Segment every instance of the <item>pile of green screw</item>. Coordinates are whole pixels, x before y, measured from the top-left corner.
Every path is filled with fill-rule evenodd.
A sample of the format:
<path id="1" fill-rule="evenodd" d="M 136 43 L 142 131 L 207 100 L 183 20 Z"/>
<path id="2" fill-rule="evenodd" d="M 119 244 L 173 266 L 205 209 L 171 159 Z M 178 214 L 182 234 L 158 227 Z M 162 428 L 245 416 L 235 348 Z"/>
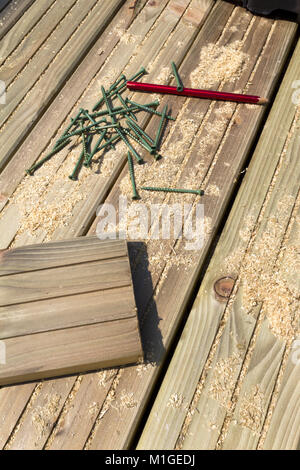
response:
<path id="1" fill-rule="evenodd" d="M 156 108 L 159 104 L 158 100 L 144 105 L 122 98 L 122 94 L 126 89 L 127 78 L 123 73 L 107 90 L 101 87 L 101 98 L 94 106 L 92 112 L 81 108 L 75 117 L 71 119 L 71 123 L 55 143 L 53 150 L 42 159 L 26 170 L 27 174 L 31 175 L 47 161 L 53 156 L 70 143 L 72 137 L 81 137 L 82 147 L 82 151 L 72 173 L 68 178 L 76 180 L 82 166 L 91 167 L 92 162 L 95 154 L 102 150 L 109 148 L 115 148 L 115 143 L 120 140 L 124 142 L 128 148 L 131 155 L 133 155 L 139 164 L 143 163 L 142 159 L 130 142 L 131 139 L 136 142 L 157 159 L 159 158 L 158 151 L 161 133 L 164 123 L 166 119 L 175 119 L 167 115 L 167 107 L 164 108 L 163 113 L 158 112 Z M 136 113 L 142 111 L 161 116 L 161 120 L 159 126 L 155 139 L 153 139 L 140 127 L 137 121 Z M 131 81 L 140 79 L 146 72 L 145 68 L 141 68 L 134 76 L 129 79 Z M 99 136 L 93 148 L 90 148 L 92 140 L 95 135 Z M 112 101 L 116 99 L 120 102 L 120 106 L 114 106 Z M 97 111 L 105 103 L 106 109 Z M 120 123 L 122 119 L 126 123 L 126 127 Z"/>
<path id="2" fill-rule="evenodd" d="M 128 165 L 133 191 L 132 199 L 139 199 L 134 178 L 133 156 L 140 165 L 144 162 L 129 140 L 130 138 L 157 159 L 161 157 L 158 152 L 163 128 L 167 119 L 176 120 L 167 114 L 167 105 L 161 113 L 156 110 L 159 100 L 143 105 L 121 96 L 126 89 L 127 81 L 134 81 L 139 79 L 147 73 L 143 66 L 136 74 L 128 79 L 123 74 L 106 90 L 101 86 L 101 99 L 96 103 L 91 112 L 81 107 L 76 116 L 71 119 L 71 123 L 55 143 L 53 149 L 42 159 L 25 171 L 30 176 L 47 161 L 70 143 L 72 137 L 81 137 L 82 150 L 72 173 L 69 178 L 77 181 L 81 166 L 90 167 L 96 153 L 115 147 L 116 142 L 122 140 L 128 148 Z M 156 115 L 161 117 L 155 138 L 150 137 L 139 125 L 137 121 L 136 113 L 141 111 Z M 184 193 L 191 193 L 202 195 L 203 191 L 198 190 L 167 188 L 141 187 L 142 190 Z M 94 135 L 98 136 L 95 145 L 91 148 Z M 112 105 L 116 98 L 121 106 Z M 97 110 L 105 104 L 106 109 L 99 111 Z M 173 70 L 177 73 L 176 65 L 172 63 Z M 127 127 L 121 124 L 125 120 Z"/>

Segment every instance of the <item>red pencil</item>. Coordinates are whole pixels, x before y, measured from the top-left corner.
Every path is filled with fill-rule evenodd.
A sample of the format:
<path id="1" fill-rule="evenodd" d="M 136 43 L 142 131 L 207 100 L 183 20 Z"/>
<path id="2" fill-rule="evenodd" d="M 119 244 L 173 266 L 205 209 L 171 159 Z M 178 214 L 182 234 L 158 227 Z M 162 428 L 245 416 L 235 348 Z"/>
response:
<path id="1" fill-rule="evenodd" d="M 264 104 L 268 102 L 268 100 L 264 98 L 258 96 L 214 91 L 197 89 L 188 88 L 184 88 L 182 92 L 178 91 L 176 87 L 153 84 L 128 81 L 127 86 L 128 90 L 154 93 L 171 94 L 175 95 L 201 98 L 214 100 L 233 101 L 242 103 L 257 104 Z"/>

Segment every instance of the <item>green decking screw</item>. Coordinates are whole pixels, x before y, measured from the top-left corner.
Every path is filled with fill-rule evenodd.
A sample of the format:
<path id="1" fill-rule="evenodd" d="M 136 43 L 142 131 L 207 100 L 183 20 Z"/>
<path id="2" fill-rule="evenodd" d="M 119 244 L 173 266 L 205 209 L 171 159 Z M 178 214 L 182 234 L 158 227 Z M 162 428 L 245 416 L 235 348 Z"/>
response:
<path id="1" fill-rule="evenodd" d="M 159 112 L 148 107 L 149 106 L 138 104 L 140 103 L 136 103 L 131 100 L 127 98 L 126 97 L 125 102 L 128 102 L 137 107 L 152 114 L 159 115 L 157 116 L 162 116 L 162 113 Z M 171 116 L 166 115 L 165 117 L 170 120 L 174 120 L 175 122 L 175 118 Z"/>
<path id="2" fill-rule="evenodd" d="M 97 150 L 97 152 L 101 150 L 109 145 L 110 145 L 117 140 L 121 139 L 120 138 L 120 136 L 118 135 L 116 136 L 115 136 L 111 138 L 104 144 L 100 146 Z"/>
<path id="3" fill-rule="evenodd" d="M 103 86 L 101 86 L 101 89 L 103 97 L 104 100 L 108 111 L 111 118 L 114 124 L 118 123 L 115 117 L 115 116 L 112 111 L 112 108 L 108 100 L 108 99 L 107 95 Z"/>
<path id="4" fill-rule="evenodd" d="M 118 92 L 117 97 L 125 109 L 131 117 L 133 120 L 137 120 L 136 116 L 134 115 L 128 107 L 122 96 L 121 96 Z"/>
<path id="5" fill-rule="evenodd" d="M 202 196 L 204 195 L 204 191 L 202 190 L 198 190 L 182 189 L 170 188 L 160 187 L 162 188 L 156 187 L 141 187 L 142 190 L 153 191 L 169 192 L 174 193 L 185 193 L 194 194 Z"/>
<path id="6" fill-rule="evenodd" d="M 129 151 L 128 152 L 128 162 L 130 177 L 132 185 L 133 194 L 132 199 L 135 200 L 139 199 L 139 197 L 136 188 L 134 173 L 133 161 L 131 155 Z"/>
<path id="7" fill-rule="evenodd" d="M 174 76 L 176 80 L 177 86 L 177 90 L 178 92 L 182 92 L 184 88 L 182 82 L 178 73 L 178 71 L 175 63 L 173 62 L 171 62 L 172 67 Z"/>
<path id="8" fill-rule="evenodd" d="M 95 145 L 94 149 L 93 150 L 89 155 L 89 156 L 83 164 L 85 165 L 83 166 L 90 167 L 91 165 L 91 163 L 92 159 L 98 150 L 98 148 L 103 140 L 106 133 L 106 130 L 104 130 L 101 134 Z"/>
<path id="9" fill-rule="evenodd" d="M 100 130 L 101 131 L 105 129 L 113 128 L 118 127 L 119 124 L 118 123 L 114 124 L 109 124 L 105 126 L 99 127 L 97 127 L 99 123 L 99 122 L 95 124 L 91 124 L 88 126 L 73 132 L 69 134 L 64 135 L 56 142 L 60 142 L 66 139 L 76 135 L 80 135 L 84 132 L 96 127 L 95 131 L 96 130 Z"/>
<path id="10" fill-rule="evenodd" d="M 47 161 L 54 155 L 60 151 L 63 148 L 70 143 L 70 140 L 64 142 L 59 145 L 55 146 L 54 149 L 41 160 L 34 165 L 32 166 L 28 169 L 26 171 L 27 174 L 31 175 Z"/>
<path id="11" fill-rule="evenodd" d="M 78 173 L 85 157 L 85 151 L 84 148 L 81 152 L 77 162 L 74 168 L 73 172 L 69 177 L 70 179 L 74 181 L 77 180 L 78 176 Z M 90 142 L 91 136 L 88 136 L 87 140 L 87 144 L 91 143 Z"/>
<path id="12" fill-rule="evenodd" d="M 82 109 L 82 112 L 91 123 L 95 125 L 99 125 L 98 124 L 89 113 L 89 111 L 87 110 Z"/>
<path id="13" fill-rule="evenodd" d="M 164 106 L 163 111 L 159 125 L 156 136 L 153 148 L 156 150 L 158 148 L 162 131 L 165 120 L 165 119 L 167 112 L 167 105 Z"/>
<path id="14" fill-rule="evenodd" d="M 121 84 L 122 80 L 124 83 L 126 80 L 126 76 L 123 74 L 122 74 L 119 79 L 116 80 L 110 87 L 108 91 L 108 95 L 109 94 L 115 89 L 116 89 L 120 82 Z"/>
<path id="15" fill-rule="evenodd" d="M 150 145 L 154 145 L 155 143 L 153 139 L 139 126 L 137 122 L 136 122 L 129 118 L 131 117 L 127 117 L 126 120 L 128 125 L 132 128 L 134 127 L 140 135 L 141 135 L 150 142 Z"/>
<path id="16" fill-rule="evenodd" d="M 152 154 L 153 150 L 144 140 L 141 140 L 140 136 L 137 134 L 136 133 L 137 136 L 132 135 L 127 128 L 122 128 L 122 132 L 123 132 L 130 137 L 142 147 L 150 153 Z"/>
<path id="17" fill-rule="evenodd" d="M 142 164 L 143 162 L 143 161 L 136 151 L 128 141 L 124 134 L 122 132 L 119 128 L 116 128 L 116 132 L 117 132 L 119 136 L 127 146 L 132 154 L 133 154 L 139 164 Z"/>

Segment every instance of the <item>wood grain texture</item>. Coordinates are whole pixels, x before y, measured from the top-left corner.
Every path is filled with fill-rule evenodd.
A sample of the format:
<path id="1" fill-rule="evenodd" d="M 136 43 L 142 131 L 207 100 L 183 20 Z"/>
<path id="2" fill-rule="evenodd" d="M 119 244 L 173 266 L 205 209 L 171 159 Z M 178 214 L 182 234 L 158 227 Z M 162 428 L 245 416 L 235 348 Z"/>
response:
<path id="1" fill-rule="evenodd" d="M 141 350 L 137 319 L 133 317 L 112 322 L 103 322 L 94 325 L 58 330 L 54 332 L 41 333 L 20 337 L 5 339 L 7 364 L 0 366 L 0 385 L 58 376 L 92 370 L 135 362 L 141 358 Z"/>
<path id="2" fill-rule="evenodd" d="M 6 52 L 7 57 L 4 64 L 0 68 L 0 75 L 7 88 L 34 55 L 47 39 L 75 2 L 77 0 L 67 0 L 62 3 L 56 2 L 49 6 L 49 2 L 47 3 L 48 7 L 47 11 L 43 12 L 42 5 L 38 3 L 40 14 L 43 15 L 27 34 L 24 30 L 24 16 L 22 20 L 21 41 L 15 48 L 10 43 L 10 48 Z M 15 31 L 13 36 L 15 39 Z M 8 34 L 5 39 L 7 41 Z"/>
<path id="3" fill-rule="evenodd" d="M 56 0 L 40 0 L 39 2 L 35 2 L 28 10 L 23 13 L 22 17 L 10 30 L 1 41 L 0 50 L 0 66 L 7 58 L 14 50 L 23 39 L 38 22 L 40 19 Z"/>
<path id="4" fill-rule="evenodd" d="M 0 278 L 2 308 L 0 314 L 1 334 L 1 345 L 5 346 L 6 362 L 0 365 L 0 385 L 71 373 L 90 370 L 134 361 L 142 355 L 126 241 L 103 242 L 95 238 L 90 240 L 86 238 L 40 246 L 35 251 L 34 246 L 17 250 L 18 254 L 14 258 L 15 250 L 9 252 L 13 260 L 12 266 L 16 266 L 20 250 L 27 263 L 27 268 L 32 264 L 32 271 L 21 265 L 21 272 L 13 272 Z M 47 250 L 51 261 L 56 260 L 50 269 L 46 267 Z M 64 251 L 70 264 L 62 267 Z M 8 255 L 6 259 L 6 266 L 10 264 Z M 103 245 L 104 253 L 100 255 Z M 86 241 L 87 249 L 83 249 Z"/>
<path id="5" fill-rule="evenodd" d="M 91 46 L 108 24 L 116 11 L 121 5 L 123 0 L 114 0 L 113 3 L 107 1 L 99 3 L 94 0 L 89 0 L 88 2 L 76 3 L 73 8 L 60 24 L 56 32 L 48 41 L 52 54 L 45 48 L 40 49 L 31 62 L 30 67 L 23 71 L 19 77 L 7 91 L 7 103 L 0 115 L 0 121 L 3 125 L 14 110 L 14 119 L 10 119 L 5 126 L 5 132 L 1 132 L 0 139 L 4 139 L 6 151 L 4 147 L 0 164 L 1 169 L 5 165 L 22 140 L 52 100 L 57 94 L 67 79 L 75 69 Z M 26 99 L 22 101 L 27 91 L 33 86 L 40 74 L 44 72 L 47 67 L 47 70 L 37 82 Z M 61 51 L 54 61 L 53 54 Z M 67 41 L 72 37 L 72 48 Z M 84 21 L 80 24 L 82 20 L 86 19 L 90 13 L 89 21 Z M 37 66 L 33 75 L 32 71 L 33 65 Z M 96 9 L 91 13 L 92 6 Z M 51 81 L 52 86 L 48 88 Z"/>
<path id="6" fill-rule="evenodd" d="M 284 373 L 275 408 L 272 414 L 270 425 L 267 431 L 263 445 L 263 449 L 270 450 L 278 450 L 295 449 L 299 450 L 300 434 L 300 430 L 299 423 L 300 419 L 299 412 L 300 409 L 299 404 L 299 378 L 300 370 L 299 351 L 300 337 L 298 336 L 293 344 Z"/>
<path id="7" fill-rule="evenodd" d="M 33 4 L 35 0 L 17 0 L 13 2 L 4 0 L 2 3 L 5 8 L 1 10 L 0 17 L 1 28 L 0 33 L 0 39 L 2 39 L 7 33 L 16 23 L 22 16 L 27 9 Z"/>
<path id="8" fill-rule="evenodd" d="M 299 189 L 297 149 L 298 133 L 290 133 L 297 109 L 292 100 L 292 84 L 299 72 L 299 56 L 300 47 L 299 43 L 295 52 L 250 165 L 208 269 L 163 383 L 139 443 L 139 448 L 214 449 L 218 443 L 221 448 L 256 448 L 281 364 L 284 348 L 283 342 L 272 334 L 267 320 L 263 320 L 261 304 L 254 308 L 250 315 L 242 309 L 243 287 L 235 290 L 231 301 L 225 298 L 223 302 L 217 297 L 214 288 L 215 282 L 225 276 L 231 276 L 237 284 L 243 254 L 249 251 L 249 243 L 254 232 L 256 237 L 250 252 L 255 256 L 260 256 L 259 247 L 268 233 L 267 229 L 270 222 L 279 219 L 282 225 L 277 233 L 276 242 L 272 242 L 273 263 L 279 254 Z M 243 425 L 239 424 L 241 403 L 258 384 L 262 389 L 262 402 L 259 407 L 258 422 L 254 421 L 255 429 L 251 429 L 251 422 Z M 255 343 L 247 354 L 249 344 L 256 327 L 256 319 L 261 317 Z M 182 397 L 182 407 L 171 406 L 170 401 L 171 396 Z M 291 202 L 282 213 L 282 195 L 287 195 Z M 256 226 L 263 205 L 264 216 Z M 276 180 L 272 180 L 277 167 Z M 243 379 L 239 380 L 242 369 Z M 267 204 L 264 205 L 268 193 Z M 237 414 L 231 415 L 235 409 Z"/>

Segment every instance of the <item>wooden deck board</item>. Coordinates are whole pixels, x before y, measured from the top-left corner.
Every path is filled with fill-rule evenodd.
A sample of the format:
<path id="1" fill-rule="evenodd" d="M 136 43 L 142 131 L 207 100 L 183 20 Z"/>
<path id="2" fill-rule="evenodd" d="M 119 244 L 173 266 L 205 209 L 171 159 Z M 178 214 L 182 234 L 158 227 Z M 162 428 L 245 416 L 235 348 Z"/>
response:
<path id="1" fill-rule="evenodd" d="M 244 271 L 240 272 L 239 262 L 247 266 L 244 256 L 259 258 L 268 254 L 269 265 L 276 262 L 283 244 L 287 251 L 289 245 L 284 243 L 285 234 L 291 218 L 299 189 L 297 151 L 299 139 L 297 128 L 299 113 L 292 101 L 292 84 L 299 71 L 299 49 L 298 45 L 265 128 L 216 250 L 200 288 L 198 295 L 139 443 L 139 448 L 211 449 L 216 448 L 256 448 L 260 437 L 264 432 L 263 425 L 282 361 L 285 343 L 283 339 L 274 336 L 270 329 L 275 327 L 272 318 L 264 319 L 264 301 L 248 310 L 242 309 L 244 288 L 242 283 Z M 236 285 L 231 299 L 220 300 L 214 290 L 215 282 L 225 276 L 231 277 Z M 172 406 L 171 396 L 177 397 L 180 406 Z M 257 260 L 252 269 L 260 271 Z M 296 443 L 297 438 L 289 440 Z M 285 195 L 288 202 L 283 202 Z"/>
<path id="2" fill-rule="evenodd" d="M 155 243 L 147 242 L 149 265 L 145 263 L 144 252 L 132 247 L 134 275 L 137 279 L 135 288 L 142 326 L 142 333 L 147 355 L 146 363 L 135 367 L 105 371 L 108 377 L 99 384 L 99 374 L 86 374 L 82 376 L 50 381 L 45 384 L 32 384 L 0 389 L 0 414 L 2 420 L 0 444 L 8 448 L 86 449 L 129 448 L 140 419 L 144 412 L 162 363 L 191 294 L 207 252 L 233 190 L 236 179 L 247 156 L 263 117 L 264 108 L 232 105 L 228 109 L 221 103 L 163 97 L 161 107 L 167 102 L 171 107 L 173 116 L 179 116 L 175 124 L 169 123 L 163 136 L 165 159 L 177 145 L 182 153 L 177 163 L 181 170 L 174 174 L 173 184 L 184 185 L 193 171 L 195 182 L 208 192 L 203 199 L 208 225 L 211 229 L 200 252 L 191 259 L 189 267 L 179 272 L 180 260 L 187 253 L 179 242 L 165 243 L 160 251 Z M 248 62 L 236 83 L 224 82 L 220 84 L 224 90 L 250 92 L 271 96 L 292 44 L 296 28 L 292 23 L 253 18 L 251 14 L 219 1 L 197 37 L 198 31 L 212 5 L 211 1 L 192 1 L 176 0 L 166 1 L 145 6 L 133 22 L 132 10 L 125 4 L 115 16 L 107 29 L 82 60 L 78 67 L 43 116 L 38 115 L 33 129 L 12 158 L 0 176 L 0 209 L 4 209 L 0 225 L 5 229 L 8 220 L 12 220 L 8 230 L 0 233 L 1 247 L 7 248 L 13 239 L 15 246 L 52 239 L 57 240 L 85 234 L 94 219 L 97 206 L 104 201 L 116 203 L 120 194 L 120 184 L 128 170 L 121 171 L 127 159 L 121 151 L 114 161 L 110 175 L 91 175 L 84 175 L 77 185 L 67 180 L 62 184 L 53 176 L 66 166 L 67 152 L 62 152 L 54 162 L 49 182 L 42 182 L 43 189 L 39 195 L 32 193 L 38 205 L 41 199 L 50 205 L 64 198 L 63 190 L 71 199 L 79 189 L 85 197 L 70 206 L 74 216 L 50 234 L 41 225 L 34 238 L 26 233 L 18 233 L 24 221 L 12 196 L 23 177 L 24 169 L 40 157 L 57 131 L 61 132 L 61 124 L 66 125 L 65 119 L 74 113 L 78 106 L 91 107 L 99 95 L 99 84 L 109 76 L 111 82 L 124 70 L 128 76 L 146 63 L 154 64 L 146 81 L 170 82 L 170 76 L 164 70 L 173 59 L 180 67 L 180 73 L 185 83 L 189 83 L 191 73 L 199 63 L 200 51 L 211 42 L 226 47 L 237 41 L 241 41 L 240 51 L 249 52 Z M 168 406 L 168 411 L 174 415 L 170 447 L 174 447 L 187 411 L 182 407 L 174 410 Z M 239 322 L 237 317 L 230 317 L 232 327 L 243 340 L 255 326 L 255 319 L 249 324 Z M 186 121 L 190 118 L 196 122 L 194 134 L 183 139 L 179 118 Z M 189 390 L 185 401 L 191 401 L 198 377 L 191 377 L 185 364 Z M 142 118 L 140 122 L 153 134 L 157 126 L 158 119 Z M 151 202 L 176 202 L 178 198 L 154 193 Z M 226 116 L 216 136 L 212 136 L 212 126 L 225 110 Z M 10 398 L 16 400 L 17 411 L 13 413 L 5 409 Z M 231 354 L 234 349 L 228 340 L 224 342 L 223 354 Z M 150 96 L 134 94 L 133 99 L 141 102 L 150 101 Z M 47 412 L 50 405 L 58 401 L 52 417 Z M 156 266 L 153 260 L 158 251 L 162 261 Z M 205 353 L 197 370 L 203 366 L 207 357 Z M 145 158 L 150 169 L 155 167 L 149 158 Z M 94 233 L 97 223 L 96 218 L 89 233 Z M 175 299 L 168 294 L 174 290 L 179 293 Z M 206 147 L 202 154 L 198 150 L 204 141 Z M 219 321 L 216 317 L 213 334 L 217 331 Z M 202 167 L 195 167 L 201 154 Z M 160 445 L 170 445 L 160 436 Z M 115 33 L 121 29 L 125 40 Z M 210 340 L 206 338 L 202 347 L 207 347 Z M 220 422 L 225 421 L 222 408 Z M 111 158 L 112 150 L 103 158 Z M 152 284 L 144 281 L 151 276 Z M 71 151 L 76 158 L 78 149 Z M 194 203 L 198 200 L 191 197 L 189 201 Z M 40 421 L 40 415 L 48 417 Z"/>
<path id="3" fill-rule="evenodd" d="M 7 58 L 4 63 L 0 67 L 0 73 L 1 79 L 6 83 L 6 89 L 26 65 L 47 39 L 58 24 L 70 9 L 75 2 L 75 0 L 71 0 L 63 3 L 54 2 L 49 8 L 49 2 L 45 3 L 48 7 L 44 12 L 41 3 L 36 3 L 38 6 L 38 12 L 41 17 L 37 23 L 27 35 L 24 35 L 24 20 L 22 19 L 21 28 L 21 40 L 19 45 L 15 40 L 15 50 L 12 44 L 9 44 L 10 48 L 5 51 Z M 15 31 L 11 30 L 14 39 L 16 38 Z M 49 47 L 47 44 L 45 47 Z M 7 41 L 8 34 L 6 38 Z"/>
<path id="4" fill-rule="evenodd" d="M 5 36 L 1 41 L 0 52 L 0 65 L 2 65 L 10 54 L 13 52 L 22 41 L 25 36 L 30 32 L 43 16 L 51 7 L 55 2 L 55 0 L 51 0 L 50 2 L 46 0 L 40 0 L 40 2 L 35 2 L 23 15 L 20 21 L 16 22 L 16 23 Z"/>
<path id="5" fill-rule="evenodd" d="M 14 2 L 10 1 L 3 0 L 2 4 L 3 8 L 1 6 L 0 21 L 1 26 L 0 37 L 1 40 L 7 33 L 16 23 L 23 15 L 29 7 L 33 4 L 35 0 L 18 0 Z"/>

